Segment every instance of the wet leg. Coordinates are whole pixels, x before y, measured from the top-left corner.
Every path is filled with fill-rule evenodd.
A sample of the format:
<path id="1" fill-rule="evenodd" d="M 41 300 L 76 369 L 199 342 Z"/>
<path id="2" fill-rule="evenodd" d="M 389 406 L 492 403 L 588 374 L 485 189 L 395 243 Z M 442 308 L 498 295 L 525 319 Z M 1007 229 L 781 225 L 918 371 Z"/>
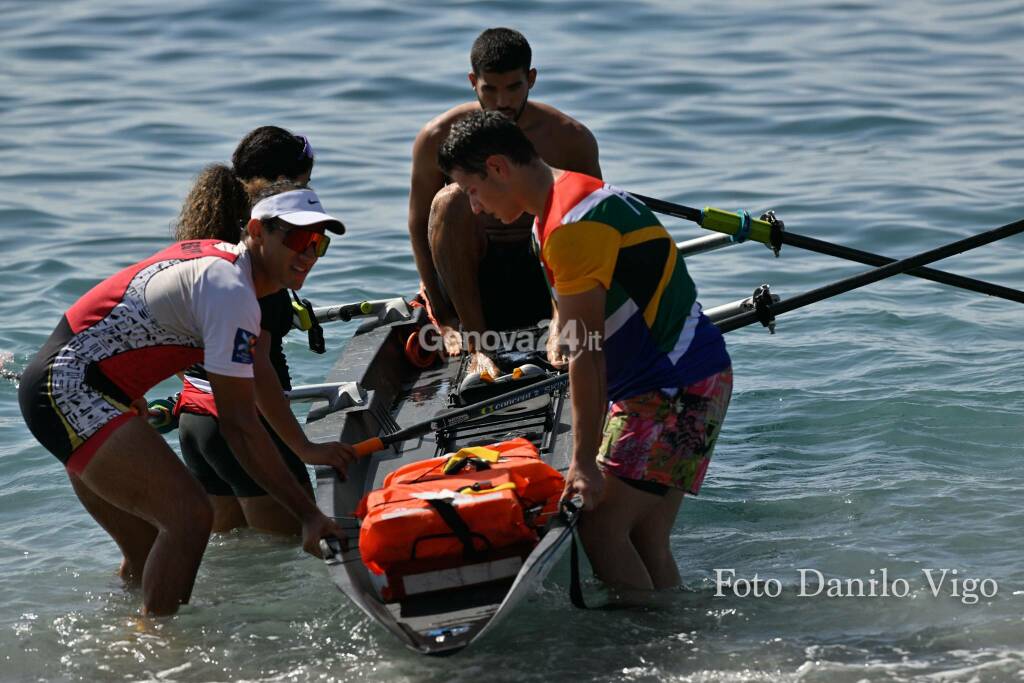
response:
<path id="1" fill-rule="evenodd" d="M 486 327 L 479 287 L 479 266 L 486 252 L 486 236 L 480 227 L 465 194 L 456 185 L 449 185 L 438 192 L 433 201 L 429 217 L 428 230 L 432 256 L 436 270 L 454 308 L 446 318 L 435 308 L 439 321 L 445 324 L 454 324 L 456 318 L 466 331 L 484 332 Z"/>
<path id="2" fill-rule="evenodd" d="M 595 573 L 600 580 L 615 588 L 650 590 L 654 588 L 653 580 L 642 558 L 631 538 L 631 532 L 636 526 L 661 500 L 658 496 L 632 488 L 613 475 L 605 474 L 605 494 L 601 503 L 593 510 L 582 514 L 579 523 L 580 536 Z"/>
<path id="3" fill-rule="evenodd" d="M 680 581 L 678 567 L 670 548 L 670 535 L 685 493 L 679 489 L 671 488 L 660 500 L 636 525 L 631 532 L 630 537 L 650 576 L 655 589 L 664 589 L 679 585 Z"/>
<path id="4" fill-rule="evenodd" d="M 238 498 L 248 526 L 255 530 L 267 533 L 297 536 L 301 534 L 301 525 L 298 519 L 272 497 L 268 495 Z"/>
<path id="5" fill-rule="evenodd" d="M 69 472 L 69 478 L 73 488 L 81 503 L 103 529 L 107 531 L 121 549 L 123 558 L 118 574 L 130 585 L 140 585 L 142 578 L 143 569 L 158 532 L 152 524 L 109 503 L 84 484 L 78 475 Z"/>
<path id="6" fill-rule="evenodd" d="M 244 513 L 246 523 L 253 529 L 269 533 L 288 535 L 301 535 L 301 523 L 293 514 L 269 494 L 259 496 L 241 496 L 237 499 Z M 309 497 L 314 500 L 314 493 L 308 477 L 302 477 L 297 479 Z"/>
<path id="7" fill-rule="evenodd" d="M 152 525 L 157 533 L 142 570 L 143 610 L 146 614 L 160 615 L 175 613 L 179 605 L 188 602 L 201 559 L 208 540 L 212 521 L 212 512 L 206 494 L 165 442 L 142 418 L 127 421 L 102 444 L 79 478 L 91 492 L 111 505 Z"/>
<path id="8" fill-rule="evenodd" d="M 239 499 L 234 496 L 216 495 L 208 495 L 213 512 L 213 519 L 211 532 L 222 533 L 247 526 L 246 517 Z"/>

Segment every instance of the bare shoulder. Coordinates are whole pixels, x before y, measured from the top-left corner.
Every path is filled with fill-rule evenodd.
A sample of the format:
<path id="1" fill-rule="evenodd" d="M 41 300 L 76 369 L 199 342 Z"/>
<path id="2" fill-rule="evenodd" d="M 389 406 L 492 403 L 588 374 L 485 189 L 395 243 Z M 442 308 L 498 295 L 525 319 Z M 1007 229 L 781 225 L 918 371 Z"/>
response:
<path id="1" fill-rule="evenodd" d="M 571 116 L 552 106 L 541 102 L 531 102 L 530 106 L 534 109 L 538 120 L 548 133 L 560 136 L 568 136 L 575 142 L 595 140 L 594 136 L 586 126 Z"/>
<path id="2" fill-rule="evenodd" d="M 413 148 L 418 151 L 436 151 L 444 140 L 453 124 L 463 116 L 479 108 L 478 104 L 474 102 L 468 102 L 452 108 L 432 119 L 423 126 L 417 135 Z"/>
<path id="3" fill-rule="evenodd" d="M 597 141 L 595 137 L 587 127 L 569 115 L 549 105 L 534 101 L 531 105 L 531 121 L 524 126 L 524 130 L 531 139 L 541 157 L 549 164 L 556 167 L 583 173 L 600 178 L 601 174 Z"/>

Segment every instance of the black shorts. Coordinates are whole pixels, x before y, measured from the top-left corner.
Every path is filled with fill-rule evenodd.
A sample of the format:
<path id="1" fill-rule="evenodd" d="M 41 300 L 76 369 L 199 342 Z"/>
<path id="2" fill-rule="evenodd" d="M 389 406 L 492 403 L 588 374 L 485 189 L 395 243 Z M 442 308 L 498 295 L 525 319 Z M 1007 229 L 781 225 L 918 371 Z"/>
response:
<path id="1" fill-rule="evenodd" d="M 34 437 L 63 463 L 69 472 L 80 475 L 101 445 L 122 425 L 135 416 L 130 410 L 131 398 L 104 376 L 96 364 L 83 359 L 66 348 L 74 335 L 65 316 L 60 322 L 45 344 L 30 361 L 21 375 L 18 392 L 19 404 L 26 423 Z"/>
<path id="2" fill-rule="evenodd" d="M 541 320 L 550 320 L 552 313 L 550 292 L 539 259 L 534 255 L 529 240 L 512 242 L 497 242 L 488 238 L 486 251 L 478 267 L 477 279 L 481 305 L 487 330 L 509 330 L 536 326 Z M 451 306 L 452 300 L 444 281 L 439 277 L 440 294 Z"/>
<path id="3" fill-rule="evenodd" d="M 551 296 L 539 260 L 533 252 L 529 240 L 507 243 L 488 240 L 487 250 L 479 265 L 478 276 L 481 303 L 488 330 L 505 330 L 536 326 L 539 321 L 551 319 Z"/>
<path id="4" fill-rule="evenodd" d="M 620 477 L 617 478 L 622 482 L 635 489 L 662 497 L 666 495 L 671 490 L 669 486 L 658 482 Z"/>
<path id="5" fill-rule="evenodd" d="M 235 457 L 220 432 L 218 420 L 211 416 L 181 412 L 179 419 L 179 442 L 185 463 L 192 474 L 201 483 L 208 495 L 246 497 L 269 495 L 249 475 Z M 264 420 L 264 425 L 278 449 L 287 467 L 302 485 L 309 487 L 309 476 L 304 463 L 287 446 Z"/>

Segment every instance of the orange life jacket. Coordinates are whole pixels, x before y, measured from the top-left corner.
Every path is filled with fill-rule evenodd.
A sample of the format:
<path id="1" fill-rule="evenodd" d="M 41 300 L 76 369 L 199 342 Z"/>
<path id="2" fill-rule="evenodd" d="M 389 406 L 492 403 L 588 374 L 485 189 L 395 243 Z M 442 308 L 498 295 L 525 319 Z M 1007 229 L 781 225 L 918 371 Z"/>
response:
<path id="1" fill-rule="evenodd" d="M 359 547 L 363 563 L 375 574 L 387 576 L 388 588 L 384 590 L 385 599 L 403 596 L 402 578 L 410 575 L 487 562 L 515 556 L 525 558 L 539 538 L 537 533 L 556 512 L 565 481 L 560 473 L 542 461 L 535 446 L 527 440 L 520 438 L 483 447 L 465 449 L 454 455 L 410 463 L 387 475 L 381 488 L 370 492 L 360 502 L 355 514 L 361 521 Z"/>

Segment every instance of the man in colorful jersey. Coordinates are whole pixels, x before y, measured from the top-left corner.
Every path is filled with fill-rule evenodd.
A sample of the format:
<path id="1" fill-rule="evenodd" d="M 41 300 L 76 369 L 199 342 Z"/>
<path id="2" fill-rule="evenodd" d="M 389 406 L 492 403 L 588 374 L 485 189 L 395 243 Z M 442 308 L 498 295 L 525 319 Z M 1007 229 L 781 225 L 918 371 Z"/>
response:
<path id="1" fill-rule="evenodd" d="M 525 212 L 534 213 L 533 241 L 556 301 L 560 337 L 572 339 L 569 372 L 574 425 L 574 448 L 564 496 L 582 496 L 581 535 L 597 576 L 612 586 L 654 590 L 678 585 L 679 575 L 668 539 L 684 493 L 698 493 L 731 396 L 731 364 L 720 332 L 701 311 L 694 285 L 670 235 L 643 203 L 596 178 L 547 166 L 515 124 L 498 112 L 477 112 L 455 124 L 439 152 L 439 164 L 466 193 L 475 212 L 486 211 L 508 225 Z"/>
<path id="2" fill-rule="evenodd" d="M 503 227 L 488 216 L 475 216 L 464 194 L 437 168 L 437 151 L 453 123 L 470 112 L 488 110 L 503 112 L 518 124 L 545 161 L 560 167 L 600 177 L 597 143 L 589 130 L 582 124 L 552 106 L 527 99 L 538 72 L 531 67 L 532 53 L 529 43 L 520 32 L 505 27 L 484 30 L 474 42 L 470 55 L 472 70 L 467 76 L 477 99 L 457 106 L 429 121 L 417 135 L 413 148 L 408 224 L 415 261 L 427 300 L 445 332 L 446 347 L 451 354 L 460 351 L 459 336 L 453 328 L 462 325 L 471 352 L 476 352 L 475 338 L 486 330 L 504 330 L 533 325 L 551 316 L 550 298 L 542 274 L 529 249 L 530 217 Z M 474 368 L 499 374 L 487 354 L 476 353 L 471 360 Z"/>
<path id="3" fill-rule="evenodd" d="M 53 334 L 25 369 L 19 391 L 21 410 L 33 435 L 65 465 L 74 490 L 89 513 L 110 533 L 125 555 L 121 574 L 130 580 L 141 580 L 145 614 L 169 614 L 188 601 L 209 534 L 212 512 L 203 490 L 145 418 L 144 392 L 160 381 L 199 361 L 206 366 L 225 437 L 251 476 L 302 521 L 304 548 L 315 553 L 321 537 L 341 534 L 341 529 L 324 515 L 288 471 L 258 417 L 257 408 L 307 463 L 328 464 L 343 471 L 353 451 L 341 443 L 312 444 L 304 438 L 276 382 L 254 381 L 254 358 L 261 319 L 257 298 L 286 287 L 297 290 L 329 241 L 324 231 L 344 232 L 341 222 L 327 214 L 311 190 L 276 189 L 254 205 L 244 241 L 236 245 L 215 240 L 192 240 L 178 243 L 98 284 L 68 309 Z"/>

